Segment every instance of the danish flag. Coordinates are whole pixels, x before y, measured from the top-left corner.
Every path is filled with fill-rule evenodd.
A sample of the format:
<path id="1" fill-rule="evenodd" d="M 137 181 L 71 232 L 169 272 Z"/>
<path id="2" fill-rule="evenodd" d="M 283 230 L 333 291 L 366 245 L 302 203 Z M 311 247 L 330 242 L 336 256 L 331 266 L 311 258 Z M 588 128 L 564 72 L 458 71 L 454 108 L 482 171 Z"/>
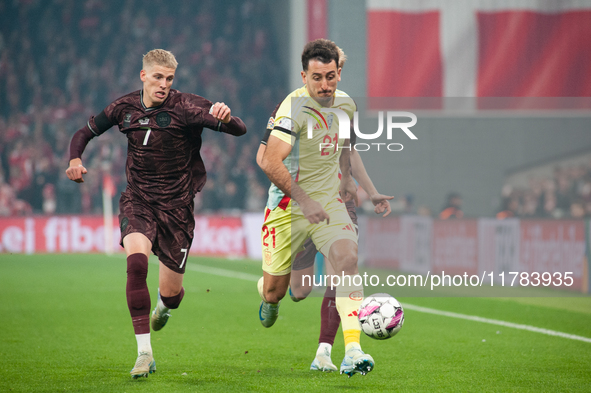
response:
<path id="1" fill-rule="evenodd" d="M 591 21 L 591 3 L 580 1 L 487 0 L 458 1 L 454 0 L 428 0 L 418 1 L 396 0 L 367 0 L 367 57 L 373 59 L 368 64 L 368 97 L 587 97 L 591 96 Z"/>

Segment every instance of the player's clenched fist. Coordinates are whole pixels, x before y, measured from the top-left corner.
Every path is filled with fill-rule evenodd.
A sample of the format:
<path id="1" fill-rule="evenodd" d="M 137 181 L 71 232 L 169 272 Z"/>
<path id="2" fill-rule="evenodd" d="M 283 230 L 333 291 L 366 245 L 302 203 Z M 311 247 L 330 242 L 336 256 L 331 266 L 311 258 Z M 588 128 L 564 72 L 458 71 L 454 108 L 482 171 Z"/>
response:
<path id="1" fill-rule="evenodd" d="M 217 102 L 211 107 L 210 112 L 210 114 L 223 123 L 227 123 L 230 122 L 231 118 L 231 109 L 224 103 Z"/>
<path id="2" fill-rule="evenodd" d="M 87 173 L 87 169 L 81 164 L 81 160 L 78 158 L 70 161 L 70 167 L 66 170 L 66 174 L 69 179 L 79 183 L 84 182 L 83 176 L 82 175 Z"/>

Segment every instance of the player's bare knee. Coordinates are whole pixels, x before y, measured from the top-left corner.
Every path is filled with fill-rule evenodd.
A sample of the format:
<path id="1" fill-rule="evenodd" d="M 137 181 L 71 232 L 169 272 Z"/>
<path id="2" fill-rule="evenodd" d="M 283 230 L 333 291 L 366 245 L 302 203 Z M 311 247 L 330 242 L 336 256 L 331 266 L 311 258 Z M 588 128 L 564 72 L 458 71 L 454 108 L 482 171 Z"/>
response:
<path id="1" fill-rule="evenodd" d="M 172 297 L 177 296 L 182 292 L 184 292 L 184 288 L 182 286 L 178 288 L 174 288 L 165 286 L 160 286 L 159 290 L 160 290 L 161 297 Z"/>
<path id="2" fill-rule="evenodd" d="M 329 254 L 329 259 L 333 264 L 335 268 L 335 272 L 339 274 L 343 273 L 347 275 L 358 274 L 357 261 L 358 263 L 357 250 L 357 244 L 349 240 L 338 240 L 331 246 Z"/>
<path id="3" fill-rule="evenodd" d="M 302 286 L 302 285 L 295 287 L 292 284 L 291 289 L 291 294 L 296 297 L 296 298 L 301 300 L 307 298 L 311 292 L 312 291 L 312 287 L 307 285 Z"/>
<path id="4" fill-rule="evenodd" d="M 338 274 L 343 273 L 347 275 L 357 274 L 358 270 L 357 265 L 358 262 L 357 253 L 349 252 L 338 254 L 337 253 L 331 254 L 331 260 L 335 261 L 335 272 Z"/>
<path id="5" fill-rule="evenodd" d="M 304 285 L 300 287 L 298 297 L 306 297 L 310 294 L 312 290 L 312 286 L 308 285 Z"/>
<path id="6" fill-rule="evenodd" d="M 356 254 L 351 253 L 343 257 L 341 261 L 341 268 L 342 272 L 346 275 L 354 275 L 358 273 L 358 259 Z"/>

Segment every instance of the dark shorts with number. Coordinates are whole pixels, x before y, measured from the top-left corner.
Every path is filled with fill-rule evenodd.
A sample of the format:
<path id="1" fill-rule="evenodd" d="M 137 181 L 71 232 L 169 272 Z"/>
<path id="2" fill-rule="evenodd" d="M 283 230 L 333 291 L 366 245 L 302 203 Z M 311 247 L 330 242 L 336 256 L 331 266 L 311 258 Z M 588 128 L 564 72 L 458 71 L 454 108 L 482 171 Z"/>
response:
<path id="1" fill-rule="evenodd" d="M 309 268 L 314 265 L 315 261 L 315 257 L 317 253 L 316 247 L 310 237 L 304 244 L 304 250 L 297 254 L 292 266 L 292 270 L 303 270 Z M 358 222 L 355 205 L 354 201 L 349 201 L 345 204 L 353 224 L 354 224 L 358 234 Z"/>
<path id="2" fill-rule="evenodd" d="M 128 190 L 121 195 L 119 220 L 121 231 L 121 246 L 126 235 L 138 232 L 146 236 L 152 242 L 152 251 L 163 264 L 175 272 L 183 274 L 185 270 L 187 256 L 192 243 L 195 224 L 193 204 L 165 211 L 154 208 Z"/>

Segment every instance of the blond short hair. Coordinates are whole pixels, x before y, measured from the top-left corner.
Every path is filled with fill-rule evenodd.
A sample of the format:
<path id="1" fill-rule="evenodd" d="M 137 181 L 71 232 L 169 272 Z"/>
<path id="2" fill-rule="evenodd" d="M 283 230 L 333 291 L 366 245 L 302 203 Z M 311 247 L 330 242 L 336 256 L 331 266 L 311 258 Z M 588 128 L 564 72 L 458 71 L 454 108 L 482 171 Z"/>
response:
<path id="1" fill-rule="evenodd" d="M 337 49 L 339 53 L 339 62 L 338 67 L 341 68 L 343 67 L 347 59 L 347 57 L 343 50 L 339 47 L 337 45 Z"/>
<path id="2" fill-rule="evenodd" d="M 177 69 L 178 63 L 174 55 L 169 51 L 161 49 L 155 49 L 150 51 L 146 54 L 143 57 L 142 65 L 144 70 L 156 65 L 173 69 Z"/>

